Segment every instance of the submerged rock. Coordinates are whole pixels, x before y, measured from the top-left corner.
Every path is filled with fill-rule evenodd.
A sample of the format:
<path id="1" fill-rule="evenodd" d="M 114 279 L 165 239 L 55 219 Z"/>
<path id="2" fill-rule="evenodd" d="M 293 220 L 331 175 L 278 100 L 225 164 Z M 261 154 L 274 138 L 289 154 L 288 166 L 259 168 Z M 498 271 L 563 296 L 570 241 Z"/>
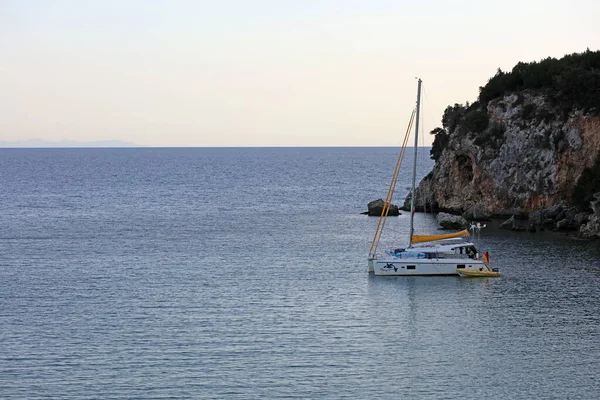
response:
<path id="1" fill-rule="evenodd" d="M 500 224 L 500 228 L 503 229 L 509 229 L 512 231 L 522 231 L 527 230 L 519 224 L 515 218 L 514 214 L 513 216 L 508 219 L 502 223 Z"/>
<path id="2" fill-rule="evenodd" d="M 517 224 L 514 215 L 507 220 L 502 223 L 501 223 L 499 227 L 502 229 L 516 230 L 517 226 Z"/>
<path id="3" fill-rule="evenodd" d="M 365 213 L 370 216 L 381 216 L 383 209 L 385 203 L 383 199 L 378 199 L 368 203 L 368 211 Z M 388 216 L 399 216 L 400 214 L 398 206 L 391 203 L 388 212 Z"/>
<path id="4" fill-rule="evenodd" d="M 464 229 L 467 225 L 467 221 L 463 217 L 442 212 L 437 215 L 436 219 L 439 225 L 446 229 Z"/>
<path id="5" fill-rule="evenodd" d="M 556 220 L 558 221 L 564 218 L 564 208 L 563 206 L 559 204 L 547 210 L 546 214 L 546 218 Z"/>
<path id="6" fill-rule="evenodd" d="M 542 221 L 542 226 L 551 228 L 552 227 L 554 226 L 555 222 L 553 219 L 544 219 L 543 223 Z"/>
<path id="7" fill-rule="evenodd" d="M 585 224 L 589 221 L 591 214 L 586 212 L 582 212 L 584 213 L 579 213 L 575 215 L 573 219 L 576 224 L 581 225 Z"/>
<path id="8" fill-rule="evenodd" d="M 531 224 L 529 228 L 526 228 L 519 223 L 516 219 L 514 215 L 498 226 L 502 229 L 506 229 L 514 231 L 524 231 L 529 230 L 531 233 Z"/>
<path id="9" fill-rule="evenodd" d="M 584 238 L 591 239 L 596 238 L 600 238 L 600 219 L 593 219 L 595 220 L 591 220 L 586 224 L 581 226 L 579 231 L 581 236 Z"/>
<path id="10" fill-rule="evenodd" d="M 559 230 L 569 230 L 571 227 L 570 221 L 566 218 L 561 220 L 556 223 L 556 229 Z"/>
<path id="11" fill-rule="evenodd" d="M 536 210 L 538 211 L 531 212 L 528 217 L 529 220 L 532 225 L 536 225 L 539 226 L 543 224 L 543 223 L 546 219 L 547 210 Z"/>

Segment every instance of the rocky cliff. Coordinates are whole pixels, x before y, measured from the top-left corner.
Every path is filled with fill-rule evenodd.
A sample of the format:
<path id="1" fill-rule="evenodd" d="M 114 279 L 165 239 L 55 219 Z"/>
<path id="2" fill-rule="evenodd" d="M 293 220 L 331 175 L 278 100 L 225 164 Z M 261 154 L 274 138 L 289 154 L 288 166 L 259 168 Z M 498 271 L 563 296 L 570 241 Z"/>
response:
<path id="1" fill-rule="evenodd" d="M 571 219 L 562 225 L 572 227 L 572 221 L 578 213 L 591 211 L 590 203 L 600 181 L 600 109 L 565 101 L 562 93 L 547 87 L 527 88 L 515 91 L 503 90 L 495 98 L 478 101 L 470 106 L 455 105 L 447 108 L 442 119 L 443 127 L 431 132 L 436 135 L 431 157 L 436 160 L 433 171 L 421 182 L 416 193 L 416 203 L 436 209 L 466 214 L 470 218 L 492 214 L 526 216 L 533 212 L 550 209 L 560 205 Z M 600 97 L 600 84 L 592 80 L 592 93 Z M 578 220 L 587 220 L 579 215 Z"/>

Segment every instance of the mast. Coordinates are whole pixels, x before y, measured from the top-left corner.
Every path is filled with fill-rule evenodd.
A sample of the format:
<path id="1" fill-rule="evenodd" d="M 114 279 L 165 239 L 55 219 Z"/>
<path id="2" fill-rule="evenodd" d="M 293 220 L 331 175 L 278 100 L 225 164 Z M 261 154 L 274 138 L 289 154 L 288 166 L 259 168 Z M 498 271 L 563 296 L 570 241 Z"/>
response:
<path id="1" fill-rule="evenodd" d="M 411 192 L 411 210 L 410 221 L 409 244 L 408 248 L 412 247 L 413 226 L 413 222 L 415 209 L 415 199 L 416 195 L 415 191 L 416 177 L 417 153 L 418 147 L 419 116 L 420 108 L 420 103 L 421 87 L 422 81 L 419 77 L 418 82 L 417 100 L 416 109 L 416 113 L 415 136 L 414 153 L 413 166 L 412 185 Z"/>

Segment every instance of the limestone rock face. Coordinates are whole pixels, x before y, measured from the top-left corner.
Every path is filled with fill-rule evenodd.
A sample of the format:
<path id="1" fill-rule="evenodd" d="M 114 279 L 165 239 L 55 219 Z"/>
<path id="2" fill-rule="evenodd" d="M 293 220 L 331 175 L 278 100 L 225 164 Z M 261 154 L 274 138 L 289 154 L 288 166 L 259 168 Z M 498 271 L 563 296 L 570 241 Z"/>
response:
<path id="1" fill-rule="evenodd" d="M 557 230 L 561 230 L 565 231 L 570 230 L 576 230 L 589 219 L 589 213 L 581 213 L 574 207 L 563 204 L 559 204 L 547 209 L 539 210 L 529 213 L 528 219 L 530 224 L 534 227 L 548 227 Z"/>
<path id="2" fill-rule="evenodd" d="M 383 199 L 378 199 L 368 203 L 368 208 L 367 215 L 372 216 L 381 216 L 383 209 L 385 203 Z M 388 216 L 399 216 L 400 214 L 399 209 L 397 205 L 391 204 L 388 212 Z"/>
<path id="3" fill-rule="evenodd" d="M 415 199 L 417 204 L 426 204 L 435 209 L 453 212 L 474 214 L 473 210 L 478 209 L 494 215 L 524 215 L 543 209 L 548 211 L 544 214 L 533 214 L 536 224 L 541 225 L 546 220 L 552 220 L 553 224 L 568 218 L 560 213 L 565 211 L 562 202 L 570 200 L 576 183 L 584 170 L 593 166 L 600 149 L 600 117 L 574 110 L 565 115 L 552 104 L 553 100 L 538 92 L 523 91 L 490 101 L 486 109 L 490 124 L 480 133 L 469 132 L 463 125 L 457 125 L 449 133 L 447 145 L 440 154 L 431 173 L 421 181 Z"/>
<path id="4" fill-rule="evenodd" d="M 463 217 L 442 212 L 437 215 L 436 219 L 439 225 L 446 229 L 464 229 L 467 225 L 467 221 Z"/>
<path id="5" fill-rule="evenodd" d="M 490 212 L 487 209 L 484 203 L 480 202 L 471 207 L 462 215 L 466 220 L 483 221 L 489 220 L 492 216 Z"/>

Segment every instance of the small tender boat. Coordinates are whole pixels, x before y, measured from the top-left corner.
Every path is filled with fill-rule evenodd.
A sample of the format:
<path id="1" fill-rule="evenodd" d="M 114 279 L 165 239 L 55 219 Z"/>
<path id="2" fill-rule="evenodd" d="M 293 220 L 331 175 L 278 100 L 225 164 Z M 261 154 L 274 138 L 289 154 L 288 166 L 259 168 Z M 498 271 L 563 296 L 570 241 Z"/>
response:
<path id="1" fill-rule="evenodd" d="M 462 277 L 500 277 L 500 272 L 496 270 L 492 270 L 484 268 L 474 270 L 472 269 L 457 269 L 457 273 Z"/>

